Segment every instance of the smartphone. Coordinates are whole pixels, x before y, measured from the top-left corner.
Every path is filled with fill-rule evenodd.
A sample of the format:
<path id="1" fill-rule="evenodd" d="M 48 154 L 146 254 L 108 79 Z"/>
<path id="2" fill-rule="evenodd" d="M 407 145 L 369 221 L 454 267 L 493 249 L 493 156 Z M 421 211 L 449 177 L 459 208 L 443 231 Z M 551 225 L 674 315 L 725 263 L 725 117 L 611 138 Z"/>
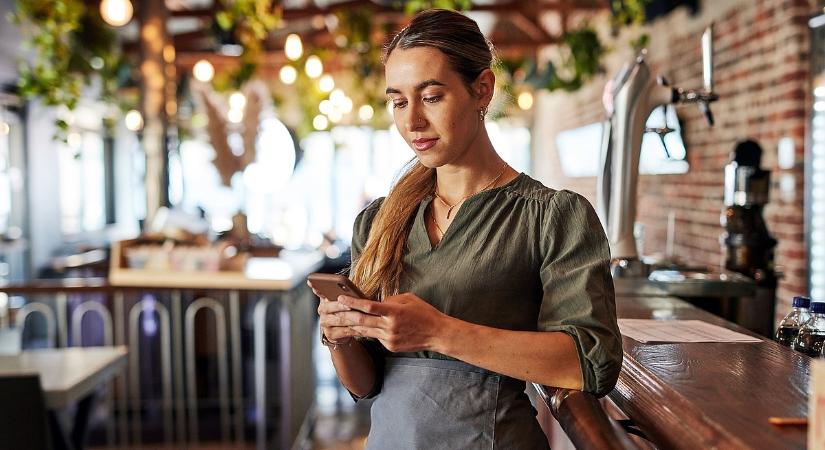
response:
<path id="1" fill-rule="evenodd" d="M 322 273 L 312 273 L 307 278 L 312 284 L 315 290 L 331 301 L 337 301 L 338 296 L 343 295 L 359 298 L 367 298 L 351 281 L 350 279 L 342 275 Z"/>

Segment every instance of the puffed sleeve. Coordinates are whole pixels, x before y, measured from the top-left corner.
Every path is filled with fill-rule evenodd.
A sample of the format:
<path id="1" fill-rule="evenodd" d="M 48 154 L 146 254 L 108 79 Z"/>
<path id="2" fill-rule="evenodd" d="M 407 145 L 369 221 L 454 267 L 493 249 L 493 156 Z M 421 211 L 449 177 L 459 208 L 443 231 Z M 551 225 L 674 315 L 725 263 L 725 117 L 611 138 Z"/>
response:
<path id="1" fill-rule="evenodd" d="M 360 256 L 366 243 L 371 228 L 372 222 L 380 207 L 383 201 L 383 197 L 372 202 L 369 206 L 359 213 L 354 222 L 351 249 L 351 263 L 354 263 Z M 375 367 L 375 383 L 369 393 L 362 397 L 359 397 L 350 392 L 350 394 L 355 401 L 372 398 L 379 393 L 383 384 L 384 372 L 384 360 L 386 351 L 382 345 L 377 340 L 369 338 L 358 338 L 357 340 L 361 343 L 372 359 Z"/>
<path id="2" fill-rule="evenodd" d="M 543 331 L 560 331 L 570 335 L 575 343 L 583 376 L 583 390 L 601 397 L 609 393 L 616 385 L 622 362 L 622 351 L 621 338 L 617 323 L 614 288 L 609 268 L 610 252 L 606 236 L 594 210 L 587 200 L 578 194 L 563 190 L 556 192 L 550 200 L 550 207 L 546 209 L 543 220 L 544 226 L 542 247 L 545 251 L 540 273 L 543 290 L 543 298 L 539 313 L 538 330 Z"/>

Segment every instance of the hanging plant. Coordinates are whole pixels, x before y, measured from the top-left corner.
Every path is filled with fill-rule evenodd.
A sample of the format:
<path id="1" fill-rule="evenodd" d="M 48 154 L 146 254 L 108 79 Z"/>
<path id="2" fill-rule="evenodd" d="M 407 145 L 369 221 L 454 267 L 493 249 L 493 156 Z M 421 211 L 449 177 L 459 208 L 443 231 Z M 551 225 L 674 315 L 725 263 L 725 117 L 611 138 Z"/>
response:
<path id="1" fill-rule="evenodd" d="M 252 78 L 257 68 L 258 59 L 263 50 L 263 42 L 267 35 L 281 23 L 282 15 L 282 9 L 278 0 L 235 0 L 224 2 L 225 8 L 215 14 L 215 21 L 221 33 L 232 38 L 228 40 L 225 35 L 221 41 L 229 41 L 241 47 L 240 66 L 232 73 L 228 77 L 233 88 L 238 89 Z M 218 84 L 215 88 L 224 88 Z"/>
<path id="2" fill-rule="evenodd" d="M 501 65 L 514 82 L 522 82 L 536 89 L 575 91 L 582 87 L 585 83 L 602 70 L 601 63 L 603 57 L 607 50 L 601 43 L 595 30 L 588 26 L 564 33 L 560 49 L 563 56 L 560 64 L 549 61 L 543 69 L 538 68 L 534 60 L 506 61 Z"/>
<path id="3" fill-rule="evenodd" d="M 33 60 L 20 62 L 18 87 L 21 98 L 40 98 L 45 105 L 52 106 L 64 105 L 70 111 L 75 109 L 85 89 L 100 79 L 99 99 L 112 102 L 117 99 L 116 92 L 122 78 L 130 78 L 123 72 L 129 68 L 123 63 L 113 31 L 103 21 L 96 8 L 89 8 L 82 0 L 17 0 L 16 9 L 8 16 L 11 22 L 20 26 L 27 37 L 23 44 L 25 48 L 33 50 Z M 68 124 L 59 119 L 56 123 L 58 128 L 57 139 L 65 140 Z"/>
<path id="4" fill-rule="evenodd" d="M 405 14 L 413 15 L 421 11 L 434 8 L 455 10 L 459 11 L 468 10 L 472 7 L 472 0 L 409 0 L 404 3 Z"/>
<path id="5" fill-rule="evenodd" d="M 612 14 L 610 20 L 611 28 L 613 35 L 617 35 L 620 29 L 626 27 L 635 27 L 644 24 L 646 17 L 645 9 L 650 4 L 651 0 L 613 0 L 609 3 Z M 643 33 L 638 38 L 631 41 L 630 45 L 636 52 L 647 46 L 649 42 L 649 34 Z"/>

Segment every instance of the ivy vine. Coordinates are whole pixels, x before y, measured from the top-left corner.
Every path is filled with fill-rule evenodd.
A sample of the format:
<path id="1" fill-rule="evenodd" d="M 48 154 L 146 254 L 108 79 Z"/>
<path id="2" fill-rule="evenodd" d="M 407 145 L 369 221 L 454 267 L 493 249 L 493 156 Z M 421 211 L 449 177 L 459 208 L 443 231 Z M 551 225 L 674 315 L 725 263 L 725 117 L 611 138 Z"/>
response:
<path id="1" fill-rule="evenodd" d="M 222 32 L 231 35 L 242 49 L 240 57 L 240 66 L 232 73 L 228 77 L 233 88 L 238 89 L 252 77 L 257 69 L 258 59 L 263 51 L 263 41 L 271 31 L 281 24 L 282 18 L 279 0 L 235 0 L 233 1 L 224 1 L 225 8 L 215 14 L 215 22 Z M 216 88 L 224 88 L 217 82 Z"/>
<path id="2" fill-rule="evenodd" d="M 85 88 L 93 84 L 94 80 L 100 80 L 98 99 L 113 103 L 120 103 L 116 93 L 120 85 L 130 78 L 128 66 L 124 64 L 114 33 L 103 21 L 97 9 L 88 7 L 82 0 L 17 0 L 15 11 L 9 14 L 9 20 L 13 23 L 19 25 L 28 38 L 24 43 L 24 48 L 33 50 L 32 61 L 20 61 L 18 88 L 20 96 L 25 99 L 40 98 L 45 105 L 52 106 L 65 105 L 70 111 L 76 108 Z M 54 138 L 65 140 L 69 125 L 61 119 L 57 119 L 56 124 L 58 130 Z"/>

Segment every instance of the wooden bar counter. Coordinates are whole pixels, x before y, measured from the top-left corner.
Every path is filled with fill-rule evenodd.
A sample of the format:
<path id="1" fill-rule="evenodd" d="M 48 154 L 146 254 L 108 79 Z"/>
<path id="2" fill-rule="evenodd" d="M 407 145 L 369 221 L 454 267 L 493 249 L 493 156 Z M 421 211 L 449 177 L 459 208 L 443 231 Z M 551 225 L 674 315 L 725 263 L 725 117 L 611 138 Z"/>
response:
<path id="1" fill-rule="evenodd" d="M 707 343 L 643 344 L 623 336 L 624 361 L 618 384 L 608 397 L 658 448 L 691 449 L 803 449 L 806 445 L 806 426 L 775 426 L 768 423 L 769 417 L 806 417 L 810 358 L 765 338 L 760 343 Z M 617 282 L 617 313 L 620 318 L 655 319 L 698 319 L 746 334 L 756 336 L 745 329 L 697 308 L 676 298 L 664 296 L 631 296 Z"/>

